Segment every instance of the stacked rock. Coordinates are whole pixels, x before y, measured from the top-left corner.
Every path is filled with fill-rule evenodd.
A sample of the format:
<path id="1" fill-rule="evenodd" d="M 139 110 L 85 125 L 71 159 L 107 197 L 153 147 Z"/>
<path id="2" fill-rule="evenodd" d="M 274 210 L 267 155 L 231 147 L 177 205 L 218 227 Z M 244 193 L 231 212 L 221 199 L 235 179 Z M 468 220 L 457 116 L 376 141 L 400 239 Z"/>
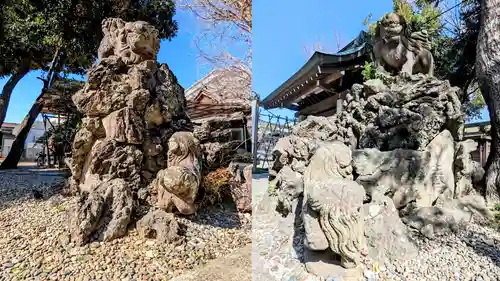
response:
<path id="1" fill-rule="evenodd" d="M 120 19 L 112 18 L 103 21 L 102 29 L 104 36 L 98 51 L 99 62 L 89 70 L 84 88 L 73 96 L 74 103 L 84 116 L 83 123 L 74 140 L 72 158 L 69 162 L 72 175 L 70 182 L 71 189 L 81 197 L 70 214 L 70 227 L 73 240 L 78 244 L 86 243 L 91 238 L 105 241 L 125 235 L 134 213 L 140 205 L 154 205 L 170 213 L 175 208 L 183 214 L 194 213 L 194 202 L 200 182 L 199 145 L 192 133 L 192 125 L 185 112 L 186 102 L 183 89 L 178 83 L 175 76 L 166 64 L 157 64 L 156 58 L 160 45 L 157 29 L 145 22 L 125 22 Z M 167 217 L 156 212 L 154 217 Z"/>
<path id="2" fill-rule="evenodd" d="M 408 75 L 401 74 L 384 80 L 375 79 L 366 81 L 363 85 L 354 84 L 346 96 L 342 111 L 331 117 L 309 117 L 293 128 L 292 134 L 279 140 L 273 152 L 275 159 L 270 172 L 270 179 L 277 188 L 279 211 L 285 214 L 294 213 L 292 201 L 302 196 L 301 216 L 305 229 L 304 243 L 305 249 L 304 261 L 309 272 L 326 278 L 335 272 L 346 280 L 358 280 L 360 266 L 364 257 L 382 262 L 415 256 L 418 250 L 409 240 L 408 227 L 415 229 L 431 239 L 436 232 L 457 231 L 462 223 L 469 222 L 473 216 L 486 218 L 491 215 L 486 207 L 484 199 L 476 194 L 473 184 L 484 171 L 469 155 L 475 148 L 473 141 L 462 141 L 464 117 L 458 97 L 459 89 L 442 80 L 424 74 Z"/>

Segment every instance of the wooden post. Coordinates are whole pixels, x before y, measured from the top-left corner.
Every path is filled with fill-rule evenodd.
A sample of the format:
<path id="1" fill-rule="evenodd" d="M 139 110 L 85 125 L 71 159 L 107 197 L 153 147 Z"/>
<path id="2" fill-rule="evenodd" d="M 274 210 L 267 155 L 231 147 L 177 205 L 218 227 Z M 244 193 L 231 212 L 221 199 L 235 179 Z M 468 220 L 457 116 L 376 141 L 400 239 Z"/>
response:
<path id="1" fill-rule="evenodd" d="M 45 145 L 47 150 L 46 158 L 47 156 L 47 167 L 49 167 L 49 169 L 51 165 L 50 160 L 50 155 L 49 142 L 48 135 L 46 135 L 45 141 Z M 46 116 L 47 115 L 43 114 L 42 115 L 44 126 L 44 134 L 46 133 L 47 129 L 47 123 Z"/>
<path id="2" fill-rule="evenodd" d="M 253 168 L 255 172 L 257 161 L 257 152 L 258 134 L 259 114 L 259 100 L 255 99 L 252 102 L 252 126 L 251 128 L 252 148 Z"/>
<path id="3" fill-rule="evenodd" d="M 480 163 L 483 168 L 484 166 L 484 141 L 485 140 L 481 139 L 479 141 L 479 147 Z"/>

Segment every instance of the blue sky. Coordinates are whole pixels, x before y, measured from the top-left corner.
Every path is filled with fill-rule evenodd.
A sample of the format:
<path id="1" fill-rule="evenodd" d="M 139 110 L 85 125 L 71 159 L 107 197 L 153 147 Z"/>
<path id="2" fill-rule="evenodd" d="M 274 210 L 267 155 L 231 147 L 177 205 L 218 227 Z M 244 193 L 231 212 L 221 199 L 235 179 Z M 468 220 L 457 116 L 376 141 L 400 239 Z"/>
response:
<path id="1" fill-rule="evenodd" d="M 200 29 L 199 23 L 191 13 L 178 9 L 175 17 L 179 26 L 179 30 L 177 36 L 170 41 L 162 41 L 160 50 L 158 56 L 158 61 L 167 63 L 177 77 L 179 82 L 184 88 L 188 88 L 205 75 L 212 69 L 204 63 L 200 62 L 197 49 L 193 42 Z M 40 93 L 42 86 L 42 82 L 36 78 L 44 74 L 42 72 L 36 71 L 28 74 L 17 85 L 12 95 L 5 122 L 13 122 L 17 123 L 21 122 L 31 107 L 36 98 Z M 0 79 L 0 87 L 3 87 L 8 78 Z"/>
<path id="2" fill-rule="evenodd" d="M 386 13 L 392 11 L 392 0 L 374 0 L 370 1 L 362 0 L 310 0 L 306 1 L 272 0 L 254 0 L 253 21 L 253 88 L 263 99 L 271 93 L 299 69 L 309 58 L 313 53 L 306 53 L 306 48 L 312 49 L 317 43 L 324 47 L 324 51 L 331 52 L 336 50 L 336 42 L 338 38 L 342 46 L 348 43 L 358 35 L 361 30 L 366 28 L 362 25 L 364 20 L 371 12 L 373 20 L 377 20 Z M 294 112 L 288 110 L 272 110 L 271 113 L 292 117 Z M 450 7 L 454 4 L 455 0 L 446 0 L 451 3 Z M 488 120 L 486 110 L 484 116 Z"/>
<path id="3" fill-rule="evenodd" d="M 357 36 L 360 31 L 365 28 L 362 23 L 371 12 L 373 20 L 380 18 L 383 14 L 392 10 L 392 0 L 386 0 L 309 0 L 305 1 L 293 0 L 253 0 L 253 89 L 264 98 L 286 80 L 304 64 L 312 54 L 311 51 L 318 42 L 326 53 L 336 51 L 337 39 L 342 46 Z M 175 18 L 179 25 L 179 31 L 176 37 L 169 41 L 163 41 L 158 56 L 158 61 L 167 63 L 173 71 L 184 88 L 188 88 L 211 70 L 209 66 L 201 62 L 198 56 L 198 51 L 193 41 L 200 31 L 200 24 L 191 13 L 178 9 Z M 19 82 L 13 93 L 7 114 L 6 122 L 21 122 L 40 91 L 43 83 L 35 77 L 42 75 L 40 72 L 31 72 Z M 293 117 L 293 112 L 286 110 L 273 110 L 273 113 Z M 0 88 L 4 85 L 7 79 L 0 79 Z M 483 115 L 488 120 L 486 110 Z M 458 0 L 446 0 L 452 3 Z"/>

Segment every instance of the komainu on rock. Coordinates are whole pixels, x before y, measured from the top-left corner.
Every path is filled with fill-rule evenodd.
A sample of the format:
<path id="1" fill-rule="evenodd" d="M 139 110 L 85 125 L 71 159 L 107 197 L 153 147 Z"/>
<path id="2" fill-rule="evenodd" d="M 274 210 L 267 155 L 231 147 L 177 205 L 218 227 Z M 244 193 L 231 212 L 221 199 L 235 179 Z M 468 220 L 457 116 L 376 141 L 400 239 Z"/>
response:
<path id="1" fill-rule="evenodd" d="M 407 24 L 402 16 L 395 13 L 391 13 L 384 16 L 377 26 L 373 49 L 374 61 L 379 71 L 384 72 L 401 72 L 409 74 L 420 73 L 433 75 L 434 67 L 434 60 L 430 50 L 430 44 L 428 40 L 428 35 L 426 31 L 421 31 L 413 32 L 408 36 Z"/>
<path id="2" fill-rule="evenodd" d="M 168 143 L 168 168 L 159 171 L 156 177 L 151 184 L 151 189 L 157 191 L 157 203 L 158 207 L 172 213 L 174 206 L 181 214 L 188 215 L 192 214 L 196 211 L 194 203 L 197 196 L 201 180 L 200 149 L 198 141 L 191 132 L 178 132 L 173 134 Z"/>
<path id="3" fill-rule="evenodd" d="M 137 64 L 145 60 L 156 60 L 156 54 L 158 53 L 160 46 L 157 30 L 147 22 L 140 21 L 132 22 L 126 22 L 117 18 L 110 18 L 104 20 L 102 24 L 102 28 L 104 35 L 98 50 L 98 59 L 101 60 L 112 55 L 119 56 L 127 65 L 132 64 Z"/>
<path id="4" fill-rule="evenodd" d="M 69 181 L 71 191 L 81 197 L 70 213 L 70 228 L 72 240 L 77 244 L 84 244 L 90 241 L 107 241 L 126 235 L 128 227 L 133 225 L 139 214 L 157 204 L 170 211 L 174 206 L 184 214 L 194 213 L 193 201 L 197 196 L 200 179 L 199 146 L 192 134 L 192 124 L 186 113 L 186 102 L 184 90 L 173 73 L 166 64 L 158 64 L 156 58 L 159 48 L 158 30 L 146 22 L 128 22 L 113 18 L 104 20 L 102 25 L 104 36 L 99 49 L 99 61 L 88 70 L 85 86 L 71 97 L 83 117 L 82 127 L 74 137 L 72 158 L 67 161 L 73 174 Z M 174 214 L 166 215 L 158 210 L 140 223 L 142 233 L 149 236 L 156 231 L 157 239 L 165 243 L 172 242 L 177 234 Z M 154 189 L 148 188 L 155 179 Z"/>

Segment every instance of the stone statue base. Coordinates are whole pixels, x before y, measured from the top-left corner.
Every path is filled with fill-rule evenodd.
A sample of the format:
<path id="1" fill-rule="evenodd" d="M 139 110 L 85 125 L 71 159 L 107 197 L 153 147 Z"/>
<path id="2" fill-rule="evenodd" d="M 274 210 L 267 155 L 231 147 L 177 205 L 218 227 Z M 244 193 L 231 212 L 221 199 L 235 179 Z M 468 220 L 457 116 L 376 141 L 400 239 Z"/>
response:
<path id="1" fill-rule="evenodd" d="M 337 278 L 344 281 L 360 281 L 365 279 L 362 278 L 363 272 L 361 267 L 347 269 L 343 267 L 340 262 L 340 256 L 334 253 L 330 250 L 322 251 L 313 251 L 306 248 L 304 250 L 304 260 L 306 268 L 308 272 L 326 279 L 330 277 Z"/>

